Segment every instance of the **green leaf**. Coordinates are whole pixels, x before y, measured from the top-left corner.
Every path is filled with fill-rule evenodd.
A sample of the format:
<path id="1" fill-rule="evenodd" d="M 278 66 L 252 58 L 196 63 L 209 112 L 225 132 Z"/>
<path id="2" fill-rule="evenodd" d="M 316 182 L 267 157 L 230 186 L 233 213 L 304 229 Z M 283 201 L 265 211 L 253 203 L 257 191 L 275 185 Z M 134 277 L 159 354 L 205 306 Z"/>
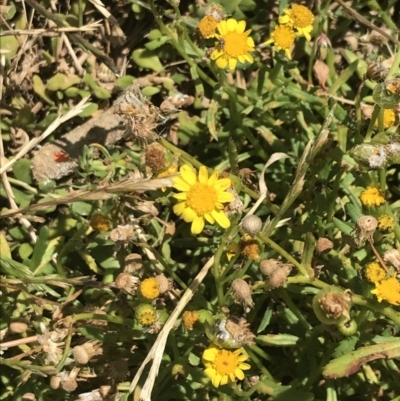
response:
<path id="1" fill-rule="evenodd" d="M 146 49 L 147 49 L 151 51 L 156 49 L 160 47 L 171 40 L 170 39 L 168 36 L 163 36 L 161 37 L 156 39 L 149 42 L 145 44 Z"/>
<path id="2" fill-rule="evenodd" d="M 393 82 L 397 82 L 398 85 L 400 85 L 400 78 L 395 78 L 395 79 L 387 81 L 383 83 L 380 83 L 376 85 L 373 91 L 373 99 L 381 108 L 386 109 L 391 109 L 395 108 L 398 103 L 400 103 L 400 94 L 392 93 L 386 88 L 390 88 L 390 85 L 393 85 Z"/>
<path id="3" fill-rule="evenodd" d="M 143 68 L 152 70 L 156 72 L 160 72 L 163 68 L 163 67 L 156 53 L 146 49 L 136 49 L 132 54 L 132 59 L 138 66 Z"/>
<path id="4" fill-rule="evenodd" d="M 160 89 L 156 87 L 152 86 L 147 86 L 142 89 L 142 94 L 148 98 L 152 98 L 150 97 L 160 92 Z"/>
<path id="5" fill-rule="evenodd" d="M 352 231 L 353 231 L 353 227 L 350 226 L 346 223 L 339 219 L 335 217 L 334 216 L 332 220 L 334 224 L 339 230 L 347 235 L 351 235 Z"/>
<path id="6" fill-rule="evenodd" d="M 30 257 L 33 251 L 33 249 L 31 245 L 27 243 L 23 243 L 19 248 L 18 251 L 19 255 L 22 260 L 26 259 Z"/>
<path id="7" fill-rule="evenodd" d="M 94 112 L 98 110 L 98 106 L 99 107 L 97 103 L 88 103 L 84 110 L 78 115 L 83 118 L 92 116 Z"/>
<path id="8" fill-rule="evenodd" d="M 41 229 L 36 243 L 34 248 L 34 252 L 30 262 L 30 266 L 33 272 L 37 267 L 38 267 L 46 250 L 49 236 L 49 231 L 48 227 L 44 225 Z"/>
<path id="9" fill-rule="evenodd" d="M 93 207 L 91 204 L 84 202 L 79 201 L 77 202 L 72 203 L 71 208 L 73 211 L 79 215 L 84 216 L 88 216 L 91 212 L 93 208 Z"/>
<path id="10" fill-rule="evenodd" d="M 44 100 L 51 105 L 55 105 L 54 101 L 50 98 L 46 92 L 46 87 L 41 79 L 38 75 L 34 75 L 32 79 L 33 79 L 33 88 L 34 92 L 38 95 Z"/>
<path id="11" fill-rule="evenodd" d="M 16 179 L 25 183 L 30 184 L 33 182 L 31 170 L 31 164 L 32 164 L 30 160 L 24 158 L 19 160 L 18 160 L 13 167 L 13 172 Z"/>
<path id="12" fill-rule="evenodd" d="M 11 251 L 9 245 L 5 236 L 3 232 L 1 230 L 0 232 L 0 258 L 3 256 L 9 258 L 11 258 Z"/>
<path id="13" fill-rule="evenodd" d="M 63 91 L 72 86 L 81 82 L 81 80 L 78 76 L 74 75 L 66 75 L 61 73 L 57 73 L 51 78 L 47 81 L 46 88 L 51 91 L 59 91 L 57 90 Z"/>

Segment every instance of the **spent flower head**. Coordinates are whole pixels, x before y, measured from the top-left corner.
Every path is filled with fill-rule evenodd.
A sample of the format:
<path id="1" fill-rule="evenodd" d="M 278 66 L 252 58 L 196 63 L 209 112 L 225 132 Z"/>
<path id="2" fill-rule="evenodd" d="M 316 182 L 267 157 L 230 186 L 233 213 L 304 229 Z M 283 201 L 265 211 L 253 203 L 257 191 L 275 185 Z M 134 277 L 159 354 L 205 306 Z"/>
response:
<path id="1" fill-rule="evenodd" d="M 238 21 L 234 19 L 227 19 L 229 20 L 219 22 L 217 29 L 219 33 L 214 36 L 218 39 L 217 46 L 211 55 L 211 59 L 216 61 L 217 68 L 224 69 L 228 66 L 230 70 L 235 70 L 238 61 L 242 63 L 248 62 L 253 64 L 253 58 L 250 53 L 255 50 L 255 45 L 253 39 L 248 35 L 252 32 L 249 30 L 245 31 L 246 23 L 245 21 Z"/>
<path id="2" fill-rule="evenodd" d="M 219 21 L 213 16 L 211 15 L 206 15 L 206 16 L 202 18 L 197 26 L 197 28 L 200 34 L 203 38 L 209 38 L 214 37 Z"/>
<path id="3" fill-rule="evenodd" d="M 229 202 L 233 199 L 233 195 L 226 191 L 231 185 L 231 180 L 227 178 L 222 179 L 218 179 L 218 172 L 215 171 L 209 178 L 206 166 L 201 166 L 197 177 L 193 168 L 188 165 L 185 165 L 180 168 L 180 176 L 173 179 L 175 183 L 174 187 L 182 192 L 173 195 L 179 202 L 173 207 L 174 213 L 182 217 L 184 221 L 191 223 L 191 233 L 198 234 L 202 232 L 206 221 L 211 224 L 217 223 L 223 228 L 229 228 L 230 222 L 224 211 L 223 203 Z"/>

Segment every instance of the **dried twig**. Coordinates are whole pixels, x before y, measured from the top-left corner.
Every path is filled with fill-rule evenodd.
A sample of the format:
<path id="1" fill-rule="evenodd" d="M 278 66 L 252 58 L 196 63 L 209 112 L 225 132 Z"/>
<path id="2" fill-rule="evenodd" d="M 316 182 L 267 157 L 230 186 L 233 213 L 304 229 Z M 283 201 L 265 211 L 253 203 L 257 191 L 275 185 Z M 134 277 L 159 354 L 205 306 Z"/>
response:
<path id="1" fill-rule="evenodd" d="M 141 376 L 147 364 L 153 359 L 153 362 L 145 383 L 141 391 L 140 400 L 147 401 L 151 401 L 151 395 L 155 380 L 158 374 L 168 336 L 180 314 L 191 299 L 208 272 L 214 261 L 214 257 L 213 255 L 203 267 L 184 294 L 160 332 L 156 340 L 136 374 L 131 384 L 129 391 L 132 393 L 136 387 Z"/>

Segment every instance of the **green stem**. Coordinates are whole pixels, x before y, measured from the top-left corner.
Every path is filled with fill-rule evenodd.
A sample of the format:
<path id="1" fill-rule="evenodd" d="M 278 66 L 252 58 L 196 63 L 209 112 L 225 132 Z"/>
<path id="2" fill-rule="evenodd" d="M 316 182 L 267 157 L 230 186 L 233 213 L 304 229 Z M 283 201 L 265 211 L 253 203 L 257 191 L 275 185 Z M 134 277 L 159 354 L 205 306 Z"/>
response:
<path id="1" fill-rule="evenodd" d="M 277 252 L 289 262 L 296 266 L 299 271 L 306 277 L 309 277 L 309 275 L 305 266 L 304 266 L 295 259 L 287 252 L 276 243 L 264 234 L 259 234 L 258 233 L 257 238 L 273 249 Z"/>

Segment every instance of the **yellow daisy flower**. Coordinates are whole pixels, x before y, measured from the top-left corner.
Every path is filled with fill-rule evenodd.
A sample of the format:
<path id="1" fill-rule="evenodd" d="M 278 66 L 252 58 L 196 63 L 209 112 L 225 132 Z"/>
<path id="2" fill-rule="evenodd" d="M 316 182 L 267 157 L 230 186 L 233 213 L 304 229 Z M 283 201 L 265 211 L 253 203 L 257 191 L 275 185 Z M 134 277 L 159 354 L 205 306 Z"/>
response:
<path id="1" fill-rule="evenodd" d="M 225 190 L 231 186 L 230 178 L 218 179 L 218 173 L 216 170 L 209 178 L 206 166 L 201 166 L 197 177 L 194 169 L 190 165 L 185 165 L 180 168 L 180 176 L 173 179 L 175 183 L 174 188 L 183 192 L 174 194 L 174 197 L 180 201 L 173 208 L 174 213 L 182 217 L 184 221 L 192 223 L 190 231 L 194 234 L 199 234 L 203 229 L 205 224 L 205 220 L 211 224 L 217 223 L 223 228 L 227 228 L 231 225 L 229 219 L 225 213 L 223 203 L 229 202 L 233 199 L 233 195 Z"/>
<path id="2" fill-rule="evenodd" d="M 246 23 L 245 21 L 237 21 L 234 19 L 227 19 L 229 20 L 219 22 L 217 29 L 219 33 L 214 36 L 220 41 L 211 55 L 211 59 L 216 61 L 217 68 L 224 69 L 229 65 L 230 70 L 234 70 L 238 61 L 242 63 L 248 62 L 253 63 L 253 57 L 248 53 L 255 50 L 255 45 L 253 39 L 248 35 L 252 32 L 249 30 L 245 31 Z"/>
<path id="3" fill-rule="evenodd" d="M 206 369 L 204 371 L 207 376 L 211 378 L 212 383 L 215 387 L 219 387 L 219 385 L 223 385 L 234 382 L 236 379 L 243 380 L 245 376 L 244 375 L 243 370 L 248 370 L 251 366 L 243 361 L 248 360 L 248 355 L 242 353 L 244 352 L 243 348 L 232 351 L 221 349 L 213 344 L 212 343 L 203 353 L 202 359 Z"/>
<path id="4" fill-rule="evenodd" d="M 199 32 L 203 38 L 210 38 L 214 36 L 217 27 L 219 22 L 212 16 L 210 15 L 211 16 L 206 16 L 201 19 L 197 27 L 197 28 Z"/>
<path id="5" fill-rule="evenodd" d="M 278 25 L 271 34 L 271 38 L 264 43 L 267 44 L 274 43 L 276 47 L 280 50 L 284 50 L 286 55 L 289 60 L 291 59 L 291 47 L 293 46 L 295 38 L 295 34 L 293 30 L 290 26 L 286 25 Z"/>
<path id="6" fill-rule="evenodd" d="M 376 288 L 370 292 L 377 296 L 379 302 L 384 300 L 394 305 L 400 305 L 400 282 L 394 277 L 382 281 L 375 284 Z"/>
<path id="7" fill-rule="evenodd" d="M 396 121 L 396 116 L 394 110 L 390 109 L 384 109 L 383 116 L 383 122 L 384 128 L 388 128 L 394 125 Z M 376 120 L 375 125 L 376 126 L 378 126 L 378 120 Z"/>
<path id="8" fill-rule="evenodd" d="M 140 292 L 143 297 L 149 300 L 153 300 L 159 297 L 160 293 L 159 284 L 156 278 L 150 278 L 143 280 L 140 284 Z"/>
<path id="9" fill-rule="evenodd" d="M 393 229 L 395 224 L 395 220 L 392 216 L 385 214 L 378 219 L 378 228 L 383 231 L 386 231 L 390 229 Z"/>
<path id="10" fill-rule="evenodd" d="M 368 187 L 360 194 L 360 199 L 363 205 L 368 206 L 379 206 L 385 202 L 384 194 L 377 188 L 375 187 Z"/>
<path id="11" fill-rule="evenodd" d="M 386 273 L 385 271 L 378 262 L 370 262 L 366 267 L 365 272 L 365 276 L 370 282 L 375 283 L 381 281 L 386 278 Z"/>
<path id="12" fill-rule="evenodd" d="M 293 4 L 290 9 L 286 8 L 283 10 L 285 15 L 279 17 L 279 24 L 287 24 L 291 26 L 296 29 L 296 36 L 305 36 L 308 41 L 310 41 L 311 37 L 310 33 L 312 32 L 313 28 L 314 15 L 312 13 L 308 8 L 302 5 Z"/>

